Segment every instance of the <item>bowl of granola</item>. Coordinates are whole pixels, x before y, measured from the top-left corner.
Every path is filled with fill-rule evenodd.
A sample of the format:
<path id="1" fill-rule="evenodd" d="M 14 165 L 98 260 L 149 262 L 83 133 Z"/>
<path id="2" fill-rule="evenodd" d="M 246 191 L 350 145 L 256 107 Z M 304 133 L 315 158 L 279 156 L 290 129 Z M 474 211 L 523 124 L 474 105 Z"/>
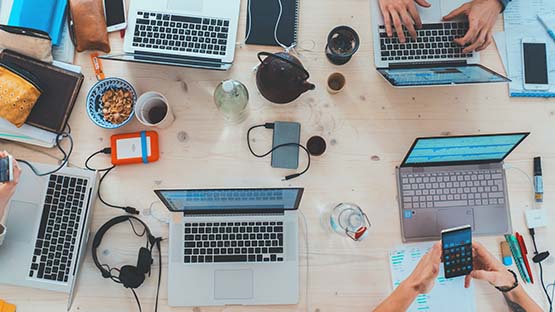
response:
<path id="1" fill-rule="evenodd" d="M 92 122 L 98 126 L 107 129 L 114 129 L 119 128 L 131 121 L 134 116 L 134 106 L 137 100 L 137 94 L 134 88 L 125 80 L 118 78 L 107 78 L 96 83 L 90 90 L 87 96 L 87 113 Z"/>

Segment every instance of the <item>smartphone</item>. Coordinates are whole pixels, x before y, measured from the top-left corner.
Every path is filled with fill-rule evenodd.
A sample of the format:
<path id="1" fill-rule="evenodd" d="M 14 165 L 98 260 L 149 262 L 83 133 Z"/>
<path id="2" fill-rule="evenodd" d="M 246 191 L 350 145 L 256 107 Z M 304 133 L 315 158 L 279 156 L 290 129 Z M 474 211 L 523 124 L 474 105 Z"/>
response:
<path id="1" fill-rule="evenodd" d="M 548 59 L 547 46 L 545 41 L 537 39 L 522 39 L 522 46 L 523 67 L 524 85 L 525 90 L 549 90 L 548 63 Z"/>
<path id="2" fill-rule="evenodd" d="M 289 143 L 294 143 L 299 144 L 300 140 L 300 136 L 301 124 L 296 122 L 275 122 L 274 124 L 273 147 Z M 291 146 L 286 146 L 275 149 L 272 153 L 271 166 L 275 168 L 296 169 L 298 168 L 299 152 L 299 147 L 295 145 L 289 145 Z"/>
<path id="3" fill-rule="evenodd" d="M 10 156 L 6 156 L 8 157 L 4 157 L 0 158 L 0 183 L 4 183 L 13 181 L 13 158 Z"/>
<path id="4" fill-rule="evenodd" d="M 442 248 L 442 254 L 445 278 L 452 278 L 467 275 L 473 270 L 472 245 L 472 230 L 470 225 L 467 225 L 444 230 L 441 232 Z"/>
<path id="5" fill-rule="evenodd" d="M 125 0 L 104 0 L 104 5 L 107 28 L 108 32 L 112 32 L 122 30 L 127 27 L 126 17 Z"/>

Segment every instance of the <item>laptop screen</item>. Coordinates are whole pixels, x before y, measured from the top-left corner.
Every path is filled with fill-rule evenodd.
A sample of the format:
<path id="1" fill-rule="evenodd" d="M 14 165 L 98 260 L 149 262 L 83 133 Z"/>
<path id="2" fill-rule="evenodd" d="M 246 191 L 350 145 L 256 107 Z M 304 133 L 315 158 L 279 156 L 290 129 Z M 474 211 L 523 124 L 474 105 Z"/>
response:
<path id="1" fill-rule="evenodd" d="M 508 82 L 510 80 L 478 64 L 471 65 L 452 66 L 430 67 L 414 67 L 379 69 L 377 70 L 394 86 L 400 87 L 423 86 L 450 85 L 465 84 L 490 83 Z"/>
<path id="2" fill-rule="evenodd" d="M 247 212 L 275 210 L 297 210 L 303 192 L 303 188 L 274 188 L 272 189 L 224 189 L 202 190 L 156 190 L 155 192 L 158 196 L 171 211 L 196 212 L 204 212 L 204 213 L 217 211 L 222 212 Z"/>
<path id="3" fill-rule="evenodd" d="M 452 164 L 478 162 L 496 162 L 501 161 L 525 139 L 529 133 L 517 133 L 513 134 L 486 135 L 472 136 L 448 137 L 422 138 L 417 139 L 403 162 L 403 166 L 413 166 L 435 164 Z"/>

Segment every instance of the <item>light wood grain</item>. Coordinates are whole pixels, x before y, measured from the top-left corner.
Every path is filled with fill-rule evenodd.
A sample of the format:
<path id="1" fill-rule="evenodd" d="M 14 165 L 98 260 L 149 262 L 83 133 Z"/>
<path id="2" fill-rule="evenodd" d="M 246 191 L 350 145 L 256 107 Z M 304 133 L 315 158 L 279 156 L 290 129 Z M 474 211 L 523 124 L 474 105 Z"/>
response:
<path id="1" fill-rule="evenodd" d="M 388 252 L 401 241 L 394 166 L 399 164 L 416 136 L 525 131 L 533 133 L 506 161 L 532 174 L 532 156 L 543 156 L 545 180 L 545 205 L 551 219 L 555 218 L 554 200 L 555 186 L 551 173 L 555 166 L 555 147 L 552 136 L 555 111 L 553 100 L 509 98 L 506 85 L 431 88 L 399 90 L 392 88 L 374 71 L 368 0 L 301 0 L 299 54 L 317 88 L 291 104 L 280 106 L 269 103 L 258 94 L 252 69 L 257 63 L 256 53 L 261 50 L 278 51 L 274 48 L 238 45 L 234 66 L 228 73 L 158 66 L 104 62 L 106 76 L 122 77 L 131 82 L 139 92 L 158 91 L 168 97 L 177 118 L 170 128 L 159 131 L 161 142 L 161 160 L 155 164 L 119 167 L 109 175 L 102 190 L 109 201 L 147 209 L 156 199 L 152 189 L 162 187 L 241 187 L 304 186 L 306 191 L 300 207 L 308 220 L 310 275 L 308 306 L 305 292 L 307 247 L 301 240 L 301 302 L 294 306 L 198 308 L 170 309 L 167 305 L 167 241 L 162 244 L 164 267 L 159 311 L 369 311 L 391 292 Z M 246 130 L 252 125 L 277 120 L 302 122 L 302 142 L 314 135 L 322 135 L 330 147 L 324 156 L 315 158 L 308 174 L 291 182 L 280 182 L 283 176 L 293 172 L 271 169 L 268 159 L 257 160 L 249 154 L 245 141 Z M 70 163 L 81 167 L 88 155 L 107 146 L 111 135 L 146 129 L 136 121 L 117 131 L 102 130 L 91 123 L 85 113 L 85 96 L 95 81 L 88 52 L 76 56 L 76 63 L 82 66 L 86 79 L 70 120 L 76 144 Z M 89 251 L 82 267 L 72 311 L 137 311 L 130 291 L 101 277 L 93 262 Z M 335 204 L 344 201 L 357 202 L 366 212 L 373 224 L 369 239 L 356 243 L 330 233 L 321 224 L 322 215 Z M 212 94 L 218 83 L 227 78 L 238 79 L 247 85 L 251 94 L 249 119 L 240 125 L 226 125 L 213 103 Z M 329 64 L 323 52 L 328 31 L 340 24 L 350 25 L 358 31 L 362 41 L 361 49 L 348 64 L 340 67 Z M 18 305 L 18 312 L 35 311 L 65 311 L 67 295 L 24 288 L 0 286 L 1 296 Z M 114 265 L 136 262 L 136 255 L 140 241 L 133 236 L 127 227 L 116 228 L 100 249 L 102 259 Z M 526 232 L 523 211 L 531 206 L 530 185 L 523 175 L 511 169 L 508 174 L 512 220 L 515 231 Z M 478 311 L 506 311 L 505 304 L 500 294 L 488 285 L 477 283 L 476 296 Z M 144 311 L 153 311 L 157 269 L 154 265 L 152 276 L 139 291 Z M 326 76 L 337 71 L 346 75 L 348 85 L 343 93 L 331 96 L 325 90 Z M 42 162 L 54 163 L 51 158 L 12 144 L 1 144 L 4 148 L 21 158 Z M 93 233 L 108 219 L 121 213 L 97 203 L 92 228 Z M 555 250 L 554 227 L 537 231 L 539 248 Z M 493 45 L 482 53 L 483 63 L 495 70 L 504 70 Z M 270 133 L 262 131 L 254 134 L 254 148 L 266 150 L 271 143 Z M 156 234 L 167 237 L 167 226 L 148 215 L 145 219 Z M 501 237 L 480 237 L 481 241 L 498 256 Z M 534 298 L 546 306 L 538 283 L 526 287 Z M 246 5 L 244 0 L 238 37 L 243 38 L 245 33 Z M 555 279 L 555 266 L 552 259 L 545 265 L 546 279 Z M 111 34 L 113 51 L 120 51 L 123 43 L 118 34 Z M 101 156 L 96 164 L 105 166 L 109 161 Z M 155 203 L 155 211 L 164 212 L 160 205 Z M 502 29 L 501 18 L 495 29 Z"/>

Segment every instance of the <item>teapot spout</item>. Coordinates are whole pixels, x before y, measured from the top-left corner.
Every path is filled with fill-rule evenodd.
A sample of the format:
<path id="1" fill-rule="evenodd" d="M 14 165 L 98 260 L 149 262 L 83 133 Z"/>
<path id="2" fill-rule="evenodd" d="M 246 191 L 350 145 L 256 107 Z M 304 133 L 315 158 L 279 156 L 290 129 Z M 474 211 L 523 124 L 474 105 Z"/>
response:
<path id="1" fill-rule="evenodd" d="M 305 81 L 303 85 L 305 91 L 313 90 L 317 87 L 315 85 L 307 81 Z"/>

